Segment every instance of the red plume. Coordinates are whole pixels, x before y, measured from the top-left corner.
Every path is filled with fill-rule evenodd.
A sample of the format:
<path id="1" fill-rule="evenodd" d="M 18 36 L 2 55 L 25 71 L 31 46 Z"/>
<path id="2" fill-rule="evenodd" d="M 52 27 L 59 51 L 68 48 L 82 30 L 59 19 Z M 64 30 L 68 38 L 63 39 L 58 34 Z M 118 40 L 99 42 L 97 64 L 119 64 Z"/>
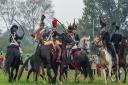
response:
<path id="1" fill-rule="evenodd" d="M 52 22 L 53 27 L 55 27 L 55 29 L 58 25 L 58 21 L 55 17 Z"/>

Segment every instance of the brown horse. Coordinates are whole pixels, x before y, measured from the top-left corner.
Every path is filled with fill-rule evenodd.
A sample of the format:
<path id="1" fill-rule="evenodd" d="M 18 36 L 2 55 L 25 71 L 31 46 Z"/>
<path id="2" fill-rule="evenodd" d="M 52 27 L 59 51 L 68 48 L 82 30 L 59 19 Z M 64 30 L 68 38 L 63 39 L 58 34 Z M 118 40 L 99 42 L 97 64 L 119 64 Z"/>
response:
<path id="1" fill-rule="evenodd" d="M 119 69 L 122 67 L 123 68 L 125 72 L 125 76 L 123 81 L 125 84 L 127 75 L 126 65 L 126 61 L 125 50 L 128 45 L 128 38 L 124 37 L 123 36 L 120 47 L 118 50 L 117 54 L 119 58 Z"/>

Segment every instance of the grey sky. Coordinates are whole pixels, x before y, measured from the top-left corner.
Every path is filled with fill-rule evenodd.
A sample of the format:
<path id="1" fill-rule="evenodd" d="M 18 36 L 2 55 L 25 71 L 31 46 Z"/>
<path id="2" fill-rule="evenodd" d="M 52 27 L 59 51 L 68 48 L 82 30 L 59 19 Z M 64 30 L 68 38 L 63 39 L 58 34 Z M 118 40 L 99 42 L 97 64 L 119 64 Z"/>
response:
<path id="1" fill-rule="evenodd" d="M 83 4 L 83 0 L 52 0 L 53 2 L 55 13 L 55 17 L 58 18 L 61 22 L 66 23 L 68 20 L 69 23 L 73 22 L 73 19 L 76 18 L 76 19 L 81 17 L 82 15 L 84 5 Z"/>
<path id="2" fill-rule="evenodd" d="M 72 23 L 75 17 L 77 19 L 81 17 L 82 15 L 83 10 L 84 6 L 83 4 L 83 0 L 51 0 L 53 4 L 54 7 L 53 8 L 55 12 L 55 17 L 57 18 L 63 23 L 67 25 L 67 21 L 69 23 Z M 4 22 L 1 18 L 0 16 L 0 20 L 2 20 L 0 24 L 1 27 L 0 28 L 1 29 L 4 31 L 7 29 L 5 29 L 6 27 L 4 23 L 3 25 Z"/>

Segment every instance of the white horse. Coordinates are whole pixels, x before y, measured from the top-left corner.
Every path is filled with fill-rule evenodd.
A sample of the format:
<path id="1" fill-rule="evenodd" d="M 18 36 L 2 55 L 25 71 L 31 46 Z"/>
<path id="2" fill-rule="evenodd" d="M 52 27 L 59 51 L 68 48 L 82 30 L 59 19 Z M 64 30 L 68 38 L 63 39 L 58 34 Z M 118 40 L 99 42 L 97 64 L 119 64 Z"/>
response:
<path id="1" fill-rule="evenodd" d="M 90 36 L 86 37 L 87 36 L 83 36 L 80 40 L 78 47 L 84 49 L 88 51 L 86 52 L 90 52 L 90 47 L 91 41 L 90 40 Z"/>
<path id="2" fill-rule="evenodd" d="M 94 43 L 99 49 L 99 56 L 101 67 L 103 71 L 105 82 L 106 84 L 107 82 L 107 69 L 109 72 L 109 78 L 112 82 L 113 81 L 111 73 L 112 73 L 112 57 L 110 53 L 108 52 L 106 47 L 102 42 L 101 38 L 97 36 L 94 38 Z"/>

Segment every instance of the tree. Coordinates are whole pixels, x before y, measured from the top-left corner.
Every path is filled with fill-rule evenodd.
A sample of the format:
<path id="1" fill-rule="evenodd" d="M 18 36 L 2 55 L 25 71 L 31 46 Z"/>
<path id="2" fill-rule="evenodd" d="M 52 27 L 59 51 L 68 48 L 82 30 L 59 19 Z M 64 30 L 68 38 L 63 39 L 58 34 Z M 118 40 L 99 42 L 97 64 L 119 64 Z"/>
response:
<path id="1" fill-rule="evenodd" d="M 0 0 L 0 18 L 1 16 L 3 21 L 4 20 L 6 27 L 9 29 L 12 24 L 14 23 L 18 25 L 20 25 L 16 22 L 17 20 L 24 29 L 25 31 L 25 37 L 22 44 L 23 44 L 23 48 L 24 52 L 30 52 L 35 49 L 34 48 L 34 47 L 32 43 L 33 42 L 31 37 L 29 33 L 31 32 L 29 31 L 33 31 L 36 25 L 39 24 L 41 15 L 44 13 L 45 15 L 46 13 L 48 17 L 46 23 L 46 25 L 49 20 L 50 22 L 50 18 L 51 20 L 54 14 L 54 12 L 52 8 L 52 4 L 51 0 L 22 0 L 24 1 L 20 0 Z M 0 47 L 5 50 L 8 44 L 8 38 L 10 33 L 8 31 L 3 34 L 2 38 L 0 38 L 1 42 L 0 40 Z M 19 31 L 20 34 L 22 32 L 20 28 Z"/>
<path id="2" fill-rule="evenodd" d="M 52 9 L 51 1 L 49 0 L 27 0 L 24 2 L 20 2 L 18 6 L 20 12 L 19 16 L 19 20 L 20 20 L 25 24 L 27 28 L 34 30 L 35 26 L 35 25 L 39 24 L 40 20 L 40 16 L 43 14 L 47 14 L 49 17 L 46 19 L 48 20 L 52 18 L 54 13 L 54 11 Z M 20 5 L 21 4 L 23 5 Z"/>
<path id="3" fill-rule="evenodd" d="M 90 35 L 92 36 L 93 27 L 94 25 L 95 33 L 95 34 L 99 34 L 99 29 L 100 31 L 99 27 L 100 28 L 99 18 L 100 16 L 105 23 L 106 21 L 107 27 L 109 30 L 111 27 L 112 22 L 116 22 L 118 26 L 119 25 L 120 26 L 124 24 L 125 22 L 126 24 L 126 18 L 128 14 L 128 0 L 83 0 L 85 6 L 83 10 L 84 11 L 83 14 L 82 18 L 79 21 L 78 28 L 79 26 L 80 31 L 79 33 L 83 35 L 84 34 Z"/>

